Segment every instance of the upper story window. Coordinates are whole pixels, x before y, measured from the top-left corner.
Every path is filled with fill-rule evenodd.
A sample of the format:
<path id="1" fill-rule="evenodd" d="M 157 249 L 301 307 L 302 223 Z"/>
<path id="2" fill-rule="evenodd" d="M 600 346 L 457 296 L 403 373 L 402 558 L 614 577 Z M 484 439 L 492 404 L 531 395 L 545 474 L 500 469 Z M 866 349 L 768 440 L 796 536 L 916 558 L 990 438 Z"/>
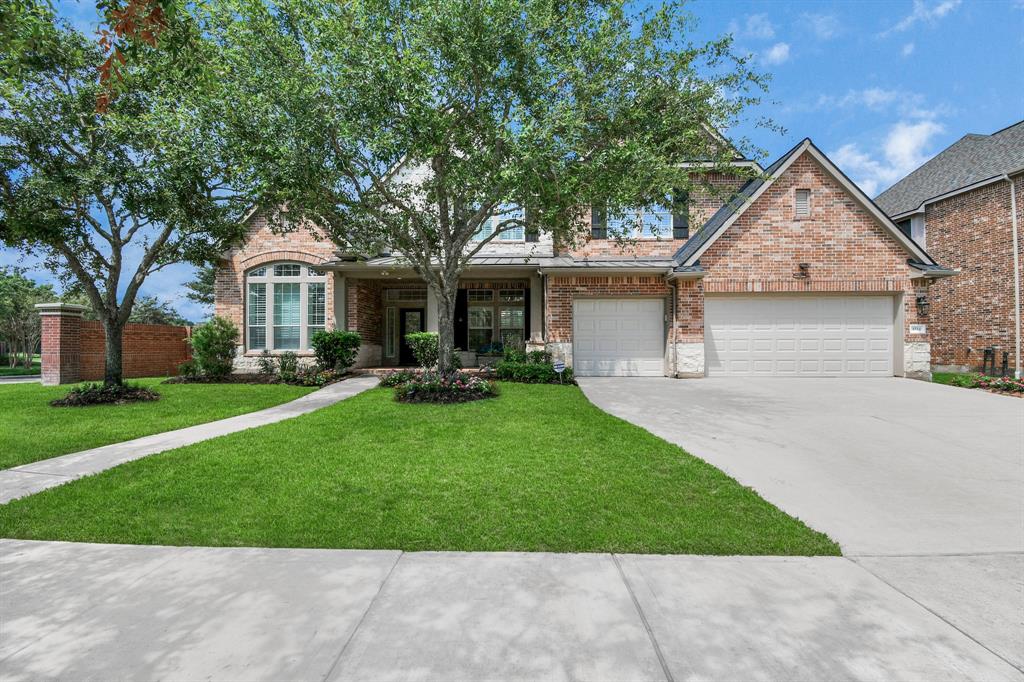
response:
<path id="1" fill-rule="evenodd" d="M 326 272 L 300 263 L 279 263 L 253 269 L 246 275 L 246 349 L 251 350 L 309 350 L 311 335 L 326 328 Z"/>
<path id="2" fill-rule="evenodd" d="M 795 189 L 795 208 L 794 212 L 796 217 L 810 217 L 810 189 Z"/>
<path id="3" fill-rule="evenodd" d="M 607 239 L 610 230 L 614 235 L 622 235 L 628 238 L 651 239 L 673 239 L 680 240 L 689 238 L 689 193 L 681 190 L 675 193 L 671 206 L 657 205 L 650 207 L 628 211 L 621 215 L 608 215 L 604 207 L 591 207 L 591 239 Z"/>
<path id="4" fill-rule="evenodd" d="M 507 241 L 524 242 L 526 237 L 525 223 L 525 212 L 521 209 L 501 209 L 499 213 L 487 219 L 482 225 L 474 237 L 474 241 L 481 241 L 493 234 L 500 228 L 501 232 L 494 239 L 498 241 Z M 519 222 L 502 226 L 508 220 L 515 220 Z"/>

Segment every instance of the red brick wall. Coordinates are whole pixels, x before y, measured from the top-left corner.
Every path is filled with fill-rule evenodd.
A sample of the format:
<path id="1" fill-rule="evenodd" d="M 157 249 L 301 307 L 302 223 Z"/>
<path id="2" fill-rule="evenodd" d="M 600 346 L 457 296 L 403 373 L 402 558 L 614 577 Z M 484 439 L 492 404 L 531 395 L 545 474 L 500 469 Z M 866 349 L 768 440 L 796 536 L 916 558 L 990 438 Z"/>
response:
<path id="1" fill-rule="evenodd" d="M 189 327 L 145 324 L 129 324 L 124 328 L 122 369 L 124 378 L 169 376 L 178 375 L 177 366 L 192 357 L 187 339 L 191 331 Z M 80 332 L 80 381 L 102 380 L 105 368 L 105 338 L 102 324 L 97 321 L 82 320 Z"/>
<path id="2" fill-rule="evenodd" d="M 384 280 L 346 278 L 347 318 L 347 330 L 359 332 L 364 344 L 381 344 L 383 339 L 382 326 L 382 286 Z M 401 283 L 396 283 L 394 287 L 400 287 Z"/>
<path id="3" fill-rule="evenodd" d="M 1009 352 L 1009 367 L 1014 368 L 1015 330 L 1014 326 L 1013 253 L 1010 184 L 1002 181 L 926 206 L 925 219 L 927 250 L 940 264 L 960 270 L 957 276 L 937 282 L 930 290 L 930 309 L 933 365 L 980 368 L 985 347 L 997 347 L 997 365 L 1004 351 Z M 1019 227 L 1024 227 L 1024 174 L 1014 177 Z M 1016 257 L 1024 260 L 1024 250 L 1018 250 Z"/>
<path id="4" fill-rule="evenodd" d="M 571 342 L 573 325 L 573 298 L 578 297 L 669 296 L 672 291 L 662 275 L 606 276 L 587 276 L 550 276 L 547 281 L 546 302 L 546 326 L 548 342 Z"/>
<path id="5" fill-rule="evenodd" d="M 266 263 L 284 261 L 316 265 L 332 260 L 336 245 L 314 230 L 303 228 L 284 234 L 275 234 L 268 225 L 265 217 L 257 215 L 250 219 L 248 228 L 242 243 L 226 253 L 217 270 L 215 284 L 215 314 L 231 320 L 242 333 L 244 316 L 244 278 L 247 271 Z M 326 284 L 326 325 L 329 330 L 336 327 L 333 302 L 334 292 L 334 277 L 329 274 Z"/>
<path id="6" fill-rule="evenodd" d="M 687 240 L 673 240 L 670 232 L 655 239 L 642 239 L 619 246 L 614 239 L 601 239 L 595 240 L 589 238 L 590 211 L 588 210 L 585 217 L 588 234 L 576 248 L 567 251 L 575 258 L 641 257 L 671 257 Z M 710 186 L 710 190 L 695 190 L 691 193 L 690 214 L 690 234 L 695 233 L 711 215 L 720 208 L 729 197 L 734 192 L 746 182 L 746 178 L 720 173 L 713 173 L 705 176 L 706 183 Z"/>
<path id="7" fill-rule="evenodd" d="M 48 386 L 78 381 L 80 372 L 80 333 L 82 321 L 81 317 L 76 315 L 64 315 L 42 314 L 41 319 L 41 381 Z"/>
<path id="8" fill-rule="evenodd" d="M 785 174 L 774 182 L 699 259 L 707 274 L 702 283 L 704 293 L 743 292 L 889 292 L 905 294 L 905 325 L 927 322 L 917 312 L 906 252 L 881 224 L 845 191 L 808 152 L 793 162 Z M 796 189 L 808 189 L 812 192 L 810 217 L 796 218 L 794 214 L 794 194 Z M 805 279 L 795 277 L 800 263 L 809 263 L 809 277 Z M 928 341 L 926 336 L 910 337 L 908 332 L 907 341 Z"/>

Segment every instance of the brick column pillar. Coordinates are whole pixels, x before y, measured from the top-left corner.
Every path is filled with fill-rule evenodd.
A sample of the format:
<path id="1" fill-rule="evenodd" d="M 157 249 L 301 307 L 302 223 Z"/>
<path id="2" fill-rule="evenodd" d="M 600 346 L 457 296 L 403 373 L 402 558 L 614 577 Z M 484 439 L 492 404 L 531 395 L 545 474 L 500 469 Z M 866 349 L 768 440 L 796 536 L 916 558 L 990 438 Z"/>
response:
<path id="1" fill-rule="evenodd" d="M 74 383 L 80 380 L 80 337 L 82 317 L 85 307 L 79 305 L 60 303 L 48 303 L 35 305 L 41 317 L 42 330 L 41 347 L 41 372 L 43 385 L 53 385 Z"/>

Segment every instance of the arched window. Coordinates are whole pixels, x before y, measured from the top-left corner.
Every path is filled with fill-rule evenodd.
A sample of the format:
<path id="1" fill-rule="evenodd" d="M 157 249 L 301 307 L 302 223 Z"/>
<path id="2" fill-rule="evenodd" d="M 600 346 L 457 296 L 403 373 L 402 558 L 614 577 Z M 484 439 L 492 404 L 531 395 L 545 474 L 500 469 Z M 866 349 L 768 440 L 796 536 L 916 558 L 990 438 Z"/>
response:
<path id="1" fill-rule="evenodd" d="M 246 349 L 251 350 L 305 350 L 310 348 L 312 334 L 325 328 L 326 314 L 326 273 L 312 266 L 288 262 L 264 265 L 249 271 L 246 276 L 247 311 L 246 316 Z"/>

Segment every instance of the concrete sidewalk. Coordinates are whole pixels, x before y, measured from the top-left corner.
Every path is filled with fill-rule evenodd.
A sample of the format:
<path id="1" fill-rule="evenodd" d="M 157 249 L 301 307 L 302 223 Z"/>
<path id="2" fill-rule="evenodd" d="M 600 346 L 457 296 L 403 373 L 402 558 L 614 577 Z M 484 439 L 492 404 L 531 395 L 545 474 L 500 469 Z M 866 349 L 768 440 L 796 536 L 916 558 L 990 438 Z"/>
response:
<path id="1" fill-rule="evenodd" d="M 232 433 L 277 422 L 314 411 L 353 396 L 377 385 L 378 378 L 370 376 L 358 376 L 328 386 L 292 401 L 262 410 L 177 430 L 148 436 L 27 464 L 0 471 L 0 504 L 44 490 L 143 457 Z"/>
<path id="2" fill-rule="evenodd" d="M 0 678 L 7 680 L 80 679 L 339 680 L 683 680 L 691 679 L 920 680 L 1024 680 L 1024 675 L 991 650 L 854 563 L 844 558 L 646 556 L 595 554 L 452 553 L 129 546 L 0 540 Z"/>

